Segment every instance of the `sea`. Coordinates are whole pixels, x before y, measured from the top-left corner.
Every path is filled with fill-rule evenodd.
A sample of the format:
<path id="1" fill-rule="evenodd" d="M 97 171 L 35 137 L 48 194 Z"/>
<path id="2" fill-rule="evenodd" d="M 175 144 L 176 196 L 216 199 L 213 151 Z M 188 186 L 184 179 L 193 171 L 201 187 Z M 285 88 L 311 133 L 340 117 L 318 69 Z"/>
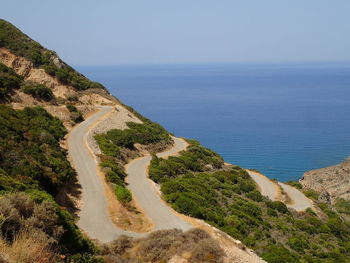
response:
<path id="1" fill-rule="evenodd" d="M 205 146 L 219 153 L 227 162 L 247 168 L 257 169 L 268 177 L 282 181 L 299 180 L 305 171 L 337 164 L 350 155 L 350 62 L 319 62 L 317 63 L 273 63 L 197 64 L 88 66 L 75 67 L 81 72 L 91 79 L 102 83 L 119 99 L 153 121 L 158 122 L 175 135 L 198 140 Z"/>

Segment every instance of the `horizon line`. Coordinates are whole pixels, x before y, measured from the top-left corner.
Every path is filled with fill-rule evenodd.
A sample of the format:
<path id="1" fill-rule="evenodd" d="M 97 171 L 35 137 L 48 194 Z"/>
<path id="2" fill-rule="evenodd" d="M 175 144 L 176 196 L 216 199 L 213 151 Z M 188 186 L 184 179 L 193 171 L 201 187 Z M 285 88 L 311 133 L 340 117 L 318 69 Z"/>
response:
<path id="1" fill-rule="evenodd" d="M 306 65 L 315 64 L 350 64 L 350 60 L 313 60 L 315 61 L 307 60 L 303 61 L 293 60 L 286 60 L 284 61 L 237 61 L 227 62 L 223 61 L 193 62 L 140 62 L 122 63 L 90 64 L 80 64 L 70 63 L 74 67 L 101 67 L 124 66 L 159 66 L 194 65 L 198 66 L 203 65 L 216 65 L 220 64 L 231 65 L 235 64 L 238 65 L 275 65 L 302 64 Z"/>

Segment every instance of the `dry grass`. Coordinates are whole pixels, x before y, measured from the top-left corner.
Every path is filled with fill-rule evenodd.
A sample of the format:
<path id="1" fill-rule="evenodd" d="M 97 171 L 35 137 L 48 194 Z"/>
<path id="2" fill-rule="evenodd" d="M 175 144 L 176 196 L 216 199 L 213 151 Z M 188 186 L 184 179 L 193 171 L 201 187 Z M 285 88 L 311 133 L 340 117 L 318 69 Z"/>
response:
<path id="1" fill-rule="evenodd" d="M 1 196 L 0 201 L 0 259 L 0 263 L 4 262 L 9 263 L 46 263 L 61 262 L 56 248 L 59 238 L 63 231 L 62 227 L 58 225 L 58 218 L 56 213 L 56 209 L 52 203 L 48 201 L 44 201 L 40 203 L 36 203 L 29 195 L 21 192 Z"/>
<path id="2" fill-rule="evenodd" d="M 3 262 L 10 263 L 34 263 L 32 262 L 41 263 L 59 263 L 59 255 L 54 251 L 55 249 L 49 245 L 46 238 L 39 233 L 35 232 L 31 232 L 23 232 L 17 235 L 14 240 L 11 244 L 7 243 L 4 239 L 0 239 L 0 255 L 2 256 Z"/>
<path id="3" fill-rule="evenodd" d="M 64 230 L 57 224 L 58 220 L 55 208 L 52 203 L 45 201 L 39 204 L 34 202 L 27 194 L 20 192 L 19 193 L 7 194 L 0 198 L 0 233 L 3 238 L 10 242 L 13 241 L 17 234 L 23 231 L 31 231 L 40 232 L 47 237 L 50 242 L 55 242 Z"/>
<path id="4" fill-rule="evenodd" d="M 217 242 L 208 235 L 205 231 L 198 229 L 192 229 L 186 232 L 176 229 L 164 230 L 154 232 L 143 238 L 133 239 L 129 237 L 123 236 L 102 249 L 105 262 L 116 262 L 121 263 L 128 262 L 136 262 L 140 263 L 145 262 L 159 263 L 168 262 L 174 257 L 178 257 L 185 260 L 181 262 L 202 263 L 219 263 L 223 262 L 224 253 Z"/>

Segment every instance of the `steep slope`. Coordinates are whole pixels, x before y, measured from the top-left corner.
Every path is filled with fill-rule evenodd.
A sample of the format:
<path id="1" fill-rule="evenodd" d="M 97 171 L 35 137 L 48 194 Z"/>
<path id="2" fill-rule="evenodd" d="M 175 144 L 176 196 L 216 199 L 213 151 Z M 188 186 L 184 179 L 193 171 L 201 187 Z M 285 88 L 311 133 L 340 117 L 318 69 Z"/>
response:
<path id="1" fill-rule="evenodd" d="M 341 198 L 350 201 L 350 158 L 348 158 L 343 162 L 337 165 L 310 171 L 305 172 L 300 182 L 305 188 L 309 188 L 321 193 L 325 197 L 329 199 L 329 201 L 334 203 L 336 199 Z"/>
<path id="2" fill-rule="evenodd" d="M 7 105 L 0 108 L 0 191 L 0 254 L 0 260 L 19 262 L 20 255 L 32 255 L 34 260 L 46 262 L 92 263 L 133 261 L 140 262 L 264 262 L 248 248 L 253 249 L 268 262 L 350 262 L 350 226 L 344 214 L 344 202 L 341 213 L 337 212 L 332 205 L 315 198 L 315 210 L 309 209 L 302 213 L 289 208 L 282 202 L 272 201 L 261 195 L 248 173 L 238 166 L 225 166 L 222 157 L 192 140 L 187 140 L 188 148 L 176 148 L 169 133 L 161 126 L 147 119 L 121 103 L 99 84 L 90 81 L 63 62 L 54 52 L 46 49 L 4 20 L 0 20 L 0 102 Z M 196 229 L 185 232 L 178 230 L 155 231 L 150 235 L 135 239 L 123 236 L 111 244 L 101 246 L 98 253 L 94 244 L 79 231 L 72 216 L 63 205 L 79 215 L 75 209 L 90 206 L 90 210 L 80 226 L 85 230 L 85 223 L 93 227 L 94 237 L 100 234 L 108 235 L 116 229 L 106 210 L 114 210 L 110 203 L 118 203 L 123 214 L 140 215 L 145 206 L 144 212 L 153 213 L 149 218 L 157 221 L 157 209 L 151 205 L 161 202 L 160 196 L 164 199 L 162 211 L 170 210 L 166 202 L 187 221 L 208 233 Z M 68 149 L 80 158 L 73 160 L 84 189 L 80 189 L 73 170 L 66 157 L 66 128 L 72 131 Z M 145 184 L 153 186 L 153 201 L 147 202 L 149 194 L 141 195 Z M 175 148 L 177 155 L 166 158 L 155 153 Z M 99 226 L 91 224 L 91 220 L 102 223 L 105 229 L 99 233 Z M 122 234 L 135 235 L 133 231 L 115 231 L 115 236 Z M 97 110 L 106 105 L 115 109 L 113 112 Z M 93 183 L 91 187 L 84 188 L 86 179 Z M 42 247 L 44 258 L 34 257 L 40 255 L 38 247 Z M 86 143 L 93 149 L 90 153 L 85 150 Z M 94 173 L 99 163 L 102 173 Z M 96 119 L 106 117 L 93 127 Z M 127 221 L 126 229 L 136 222 Z M 100 215 L 104 215 L 105 221 L 97 221 Z M 63 202 L 69 200 L 73 194 L 72 202 L 68 205 Z M 172 227 L 167 221 L 161 226 Z M 181 221 L 179 227 L 187 229 Z M 140 177 L 146 182 L 139 184 Z M 86 155 L 80 153 L 84 147 Z M 146 178 L 148 173 L 153 182 Z M 29 247 L 34 252 L 28 253 Z"/>
<path id="3" fill-rule="evenodd" d="M 0 207 L 0 214 L 6 216 L 11 211 L 18 210 L 18 219 L 24 226 L 13 231 L 13 240 L 3 234 L 9 232 L 9 218 L 2 219 L 2 231 L 0 241 L 1 260 L 28 262 L 32 259 L 49 262 L 101 262 L 93 255 L 96 251 L 94 245 L 82 235 L 75 225 L 71 215 L 54 201 L 54 196 L 61 200 L 59 204 L 66 203 L 70 193 L 79 197 L 79 190 L 75 177 L 74 171 L 67 161 L 66 152 L 61 146 L 65 146 L 65 138 L 66 130 L 63 125 L 70 130 L 80 121 L 97 111 L 101 105 L 118 106 L 127 116 L 138 115 L 131 109 L 123 105 L 100 84 L 90 81 L 67 65 L 52 51 L 46 49 L 4 20 L 0 20 L 0 103 L 7 105 L 4 109 L 8 109 L 14 115 L 22 116 L 24 112 L 29 114 L 16 136 L 11 135 L 10 130 L 2 129 L 2 144 L 5 148 L 0 159 L 0 166 L 5 170 L 0 170 L 1 196 L 6 205 L 13 200 L 27 200 L 21 204 L 14 203 L 9 210 L 2 210 L 4 206 Z M 134 138 L 146 144 L 139 149 L 122 150 L 125 161 L 148 150 L 161 150 L 169 146 L 168 133 L 160 126 L 142 117 L 146 125 L 137 126 L 127 123 L 126 128 L 132 128 Z M 213 248 L 218 246 L 214 239 L 198 232 L 201 236 L 192 238 L 205 241 L 202 245 L 191 248 L 184 246 L 186 257 L 190 256 L 193 262 L 195 256 L 199 262 L 211 262 L 215 258 L 219 262 L 224 254 Z M 7 110 L 1 110 L 0 117 L 7 128 L 18 126 L 13 122 L 9 123 Z M 38 128 L 49 126 L 51 119 L 57 129 L 63 130 L 57 137 L 54 128 L 47 131 Z M 244 258 L 247 252 L 236 246 L 237 254 L 229 258 Z M 28 191 L 22 199 L 7 193 L 11 191 Z M 28 216 L 30 222 L 40 225 L 45 231 L 40 228 L 28 228 L 29 224 L 25 223 Z M 183 256 L 175 255 L 173 262 L 184 261 Z M 8 144 L 12 146 L 14 137 L 18 144 L 9 152 Z M 47 145 L 47 140 L 55 145 L 57 153 Z M 72 188 L 73 192 L 61 194 L 65 187 Z M 37 110 L 42 116 L 36 122 L 34 114 Z M 44 233 L 50 229 L 46 224 L 51 224 L 55 233 Z M 143 136 L 143 127 L 149 129 L 146 137 Z M 35 139 L 28 147 L 26 145 L 28 138 Z M 206 241 L 212 248 L 204 252 Z M 18 245 L 31 243 L 31 246 L 23 246 L 19 249 Z M 42 214 L 37 215 L 36 203 L 39 210 Z M 230 242 L 226 242 L 226 248 L 231 246 Z M 34 209 L 30 213 L 27 205 Z M 152 142 L 161 138 L 158 144 Z M 27 161 L 29 166 L 22 166 Z M 40 247 L 42 252 L 35 252 Z M 203 250 L 199 256 L 198 249 Z M 161 130 L 160 135 L 154 134 Z M 129 141 L 128 147 L 133 148 Z M 178 240 L 184 237 L 180 234 Z M 51 221 L 44 217 L 49 216 Z M 34 147 L 32 150 L 24 149 Z"/>
<path id="4" fill-rule="evenodd" d="M 0 20 L 0 63 L 12 69 L 23 79 L 23 83 L 19 86 L 15 86 L 0 97 L 1 101 L 18 109 L 22 109 L 27 106 L 34 106 L 41 105 L 52 114 L 62 120 L 67 128 L 71 128 L 75 123 L 71 113 L 65 106 L 69 104 L 76 106 L 84 116 L 96 110 L 94 105 L 113 105 L 119 102 L 117 99 L 110 95 L 108 91 L 100 84 L 89 80 L 62 61 L 55 52 L 46 49 L 23 33 L 11 24 L 4 20 Z M 48 99 L 44 99 L 24 91 L 24 86 L 27 85 L 33 86 L 34 84 L 51 90 L 52 96 Z"/>

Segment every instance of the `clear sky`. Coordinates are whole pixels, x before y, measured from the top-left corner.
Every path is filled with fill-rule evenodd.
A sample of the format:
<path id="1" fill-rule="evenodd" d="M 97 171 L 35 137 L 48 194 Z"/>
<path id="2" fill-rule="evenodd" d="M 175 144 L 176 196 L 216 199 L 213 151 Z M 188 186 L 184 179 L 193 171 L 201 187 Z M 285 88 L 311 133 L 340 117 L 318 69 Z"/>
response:
<path id="1" fill-rule="evenodd" d="M 174 0 L 58 0 L 0 0 L 0 17 L 10 21 L 30 36 L 48 48 L 56 51 L 68 63 L 74 65 L 103 65 L 133 63 L 174 63 L 231 62 L 330 61 L 350 61 L 350 0 Z"/>

